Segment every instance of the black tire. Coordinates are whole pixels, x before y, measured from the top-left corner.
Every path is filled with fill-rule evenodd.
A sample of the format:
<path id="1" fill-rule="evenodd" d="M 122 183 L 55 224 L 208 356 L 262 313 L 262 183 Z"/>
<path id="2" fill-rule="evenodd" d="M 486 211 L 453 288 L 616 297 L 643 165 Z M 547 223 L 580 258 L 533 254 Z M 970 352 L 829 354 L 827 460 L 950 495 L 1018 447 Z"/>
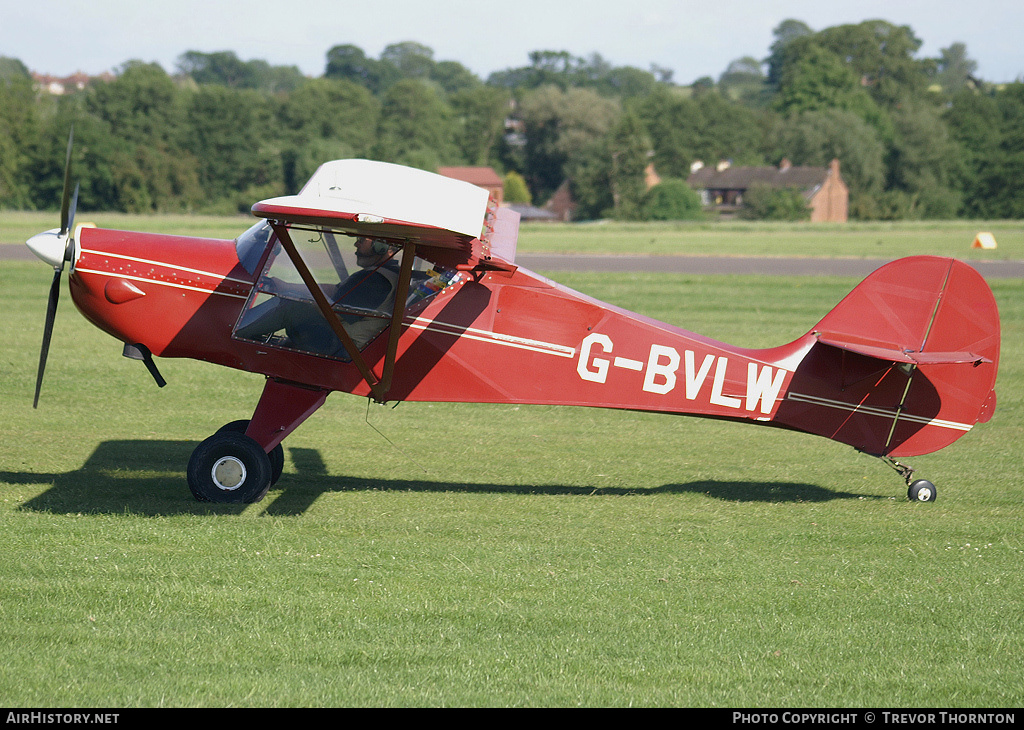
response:
<path id="1" fill-rule="evenodd" d="M 198 501 L 222 503 L 252 503 L 260 501 L 270 488 L 272 470 L 269 457 L 257 442 L 243 434 L 231 431 L 222 431 L 210 436 L 197 447 L 190 458 L 187 471 L 187 478 L 190 490 Z"/>
<path id="2" fill-rule="evenodd" d="M 285 458 L 284 453 L 283 446 L 279 444 L 267 454 L 270 460 L 272 473 L 270 482 L 271 486 L 275 485 L 280 478 L 283 472 Z M 242 419 L 230 422 L 218 429 L 217 433 L 228 431 L 244 434 L 250 421 Z"/>
<path id="3" fill-rule="evenodd" d="M 908 500 L 918 502 L 930 502 L 935 501 L 937 495 L 935 485 L 929 481 L 923 479 L 914 481 L 908 488 Z"/>

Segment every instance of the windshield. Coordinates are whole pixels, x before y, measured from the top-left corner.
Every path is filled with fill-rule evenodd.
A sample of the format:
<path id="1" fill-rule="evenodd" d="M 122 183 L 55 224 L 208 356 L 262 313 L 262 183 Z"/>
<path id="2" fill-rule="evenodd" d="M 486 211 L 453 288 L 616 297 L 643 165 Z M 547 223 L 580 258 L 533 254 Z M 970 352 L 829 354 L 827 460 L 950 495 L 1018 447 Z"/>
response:
<path id="1" fill-rule="evenodd" d="M 262 220 L 252 226 L 237 238 L 235 240 L 237 257 L 242 266 L 251 274 L 255 275 L 260 260 L 270 240 L 274 233 L 268 221 Z"/>

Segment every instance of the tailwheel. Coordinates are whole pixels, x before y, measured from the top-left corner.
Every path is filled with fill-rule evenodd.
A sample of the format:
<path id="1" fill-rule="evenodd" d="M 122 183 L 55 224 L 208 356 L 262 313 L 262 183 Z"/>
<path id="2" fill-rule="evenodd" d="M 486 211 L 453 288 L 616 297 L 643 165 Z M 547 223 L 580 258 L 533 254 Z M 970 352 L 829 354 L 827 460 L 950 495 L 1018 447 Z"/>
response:
<path id="1" fill-rule="evenodd" d="M 908 486 L 908 500 L 916 502 L 932 502 L 936 500 L 937 492 L 935 485 L 930 481 L 922 479 L 914 479 L 914 469 L 906 465 L 887 457 L 882 457 L 882 460 L 901 475 L 905 480 Z"/>
<path id="2" fill-rule="evenodd" d="M 935 501 L 936 497 L 936 490 L 934 484 L 926 480 L 920 479 L 914 481 L 909 485 L 908 492 L 908 499 L 911 501 L 928 502 Z"/>
<path id="3" fill-rule="evenodd" d="M 198 501 L 222 503 L 252 503 L 260 501 L 266 494 L 271 484 L 272 469 L 270 458 L 257 442 L 241 433 L 230 431 L 220 431 L 209 437 L 197 447 L 190 458 L 187 470 L 187 479 L 192 494 Z"/>

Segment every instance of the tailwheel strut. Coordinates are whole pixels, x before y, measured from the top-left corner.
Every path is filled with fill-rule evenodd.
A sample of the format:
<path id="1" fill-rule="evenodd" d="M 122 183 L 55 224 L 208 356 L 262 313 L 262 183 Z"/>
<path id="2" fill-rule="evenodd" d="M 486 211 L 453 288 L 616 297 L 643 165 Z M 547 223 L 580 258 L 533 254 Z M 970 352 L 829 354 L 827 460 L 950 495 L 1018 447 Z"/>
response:
<path id="1" fill-rule="evenodd" d="M 935 486 L 932 482 L 922 479 L 913 479 L 914 469 L 889 457 L 881 457 L 883 461 L 887 464 L 903 477 L 908 486 L 908 500 L 918 502 L 930 502 L 935 501 L 937 494 Z"/>

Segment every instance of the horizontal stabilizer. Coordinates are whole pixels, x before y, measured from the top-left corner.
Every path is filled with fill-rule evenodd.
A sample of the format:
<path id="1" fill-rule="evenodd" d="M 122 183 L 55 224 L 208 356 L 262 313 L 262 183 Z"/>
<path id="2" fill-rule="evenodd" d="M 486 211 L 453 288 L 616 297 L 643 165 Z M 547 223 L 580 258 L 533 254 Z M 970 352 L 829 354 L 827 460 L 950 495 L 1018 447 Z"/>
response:
<path id="1" fill-rule="evenodd" d="M 908 348 L 900 348 L 884 343 L 876 343 L 856 341 L 835 333 L 819 332 L 814 333 L 820 343 L 873 358 L 893 362 L 919 365 L 924 364 L 978 364 L 993 361 L 989 358 L 969 351 L 947 352 L 921 352 Z"/>

